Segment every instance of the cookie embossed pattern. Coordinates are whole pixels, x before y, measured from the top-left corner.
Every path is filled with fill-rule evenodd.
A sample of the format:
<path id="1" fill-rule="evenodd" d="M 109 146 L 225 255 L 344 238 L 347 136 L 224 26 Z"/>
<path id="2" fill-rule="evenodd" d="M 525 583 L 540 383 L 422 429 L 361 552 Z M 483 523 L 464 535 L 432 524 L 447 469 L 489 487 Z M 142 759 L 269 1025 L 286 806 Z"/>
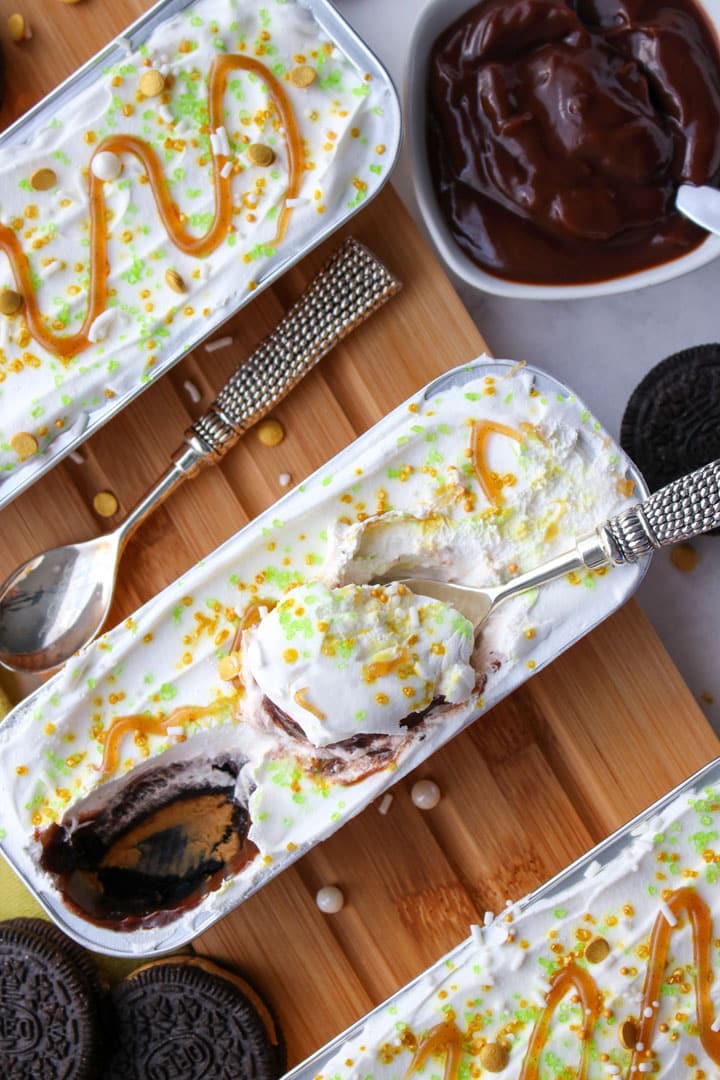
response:
<path id="1" fill-rule="evenodd" d="M 716 984 L 720 900 L 717 844 L 720 809 L 720 763 L 716 760 L 534 893 L 474 928 L 471 938 L 289 1075 L 287 1080 L 420 1080 L 443 1074 L 447 1080 L 495 1074 L 520 1080 L 549 1080 L 572 1075 L 594 1080 L 627 1079 L 647 1074 L 660 1077 L 714 1076 L 720 1063 L 720 998 Z"/>
<path id="2" fill-rule="evenodd" d="M 635 565 L 573 575 L 503 605 L 474 643 L 471 624 L 447 605 L 405 592 L 402 586 L 375 587 L 378 578 L 430 573 L 478 584 L 504 580 L 569 547 L 569 540 L 646 493 L 640 476 L 580 401 L 556 381 L 532 369 L 484 358 L 447 374 L 416 395 L 139 611 L 84 651 L 14 711 L 0 731 L 0 774 L 10 796 L 2 814 L 2 850 L 69 934 L 99 950 L 121 954 L 172 949 L 203 930 L 354 814 L 613 611 L 637 587 L 645 568 Z M 351 680 L 353 696 L 336 692 Z"/>
<path id="3" fill-rule="evenodd" d="M 387 180 L 399 145 L 400 121 L 396 95 L 382 67 L 325 0 L 256 3 L 250 0 L 163 1 L 0 138 L 0 506 L 11 499 L 285 270 L 366 204 Z"/>

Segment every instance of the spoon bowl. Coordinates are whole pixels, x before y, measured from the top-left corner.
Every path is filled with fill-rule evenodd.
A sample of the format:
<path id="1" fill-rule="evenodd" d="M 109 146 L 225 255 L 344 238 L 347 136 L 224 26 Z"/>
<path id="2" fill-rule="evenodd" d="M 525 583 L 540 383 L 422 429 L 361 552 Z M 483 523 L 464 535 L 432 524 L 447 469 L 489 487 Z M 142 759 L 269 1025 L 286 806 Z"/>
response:
<path id="1" fill-rule="evenodd" d="M 31 558 L 14 571 L 0 588 L 0 662 L 16 670 L 43 671 L 58 666 L 99 632 L 108 614 L 114 589 L 120 537 L 117 532 L 80 543 L 55 548 Z"/>

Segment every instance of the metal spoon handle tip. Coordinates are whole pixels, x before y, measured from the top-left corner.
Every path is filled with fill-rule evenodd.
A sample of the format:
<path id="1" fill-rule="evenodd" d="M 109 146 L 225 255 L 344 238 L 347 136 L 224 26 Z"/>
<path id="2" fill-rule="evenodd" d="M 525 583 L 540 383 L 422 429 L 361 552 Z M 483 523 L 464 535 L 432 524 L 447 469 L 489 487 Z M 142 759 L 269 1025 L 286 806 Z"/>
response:
<path id="1" fill-rule="evenodd" d="M 699 535 L 720 526 L 720 458 L 689 474 L 681 477 L 660 489 L 642 502 L 626 510 L 600 527 L 597 531 L 610 560 L 617 565 L 635 561 L 652 551 Z"/>

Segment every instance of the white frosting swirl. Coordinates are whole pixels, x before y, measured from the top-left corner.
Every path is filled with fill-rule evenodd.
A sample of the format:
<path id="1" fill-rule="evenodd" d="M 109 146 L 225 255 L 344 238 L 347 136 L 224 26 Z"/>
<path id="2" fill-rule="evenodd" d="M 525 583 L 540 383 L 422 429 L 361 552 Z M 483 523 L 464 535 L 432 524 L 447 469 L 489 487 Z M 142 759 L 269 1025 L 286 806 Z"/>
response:
<path id="1" fill-rule="evenodd" d="M 414 594 L 399 584 L 378 588 L 351 585 L 334 590 L 316 581 L 291 589 L 284 598 L 245 638 L 246 667 L 265 695 L 302 728 L 309 741 L 320 747 L 361 734 L 375 733 L 394 734 L 402 732 L 402 722 L 409 714 L 425 709 L 438 697 L 457 704 L 470 698 L 476 675 L 469 663 L 473 645 L 472 625 L 451 606 Z"/>

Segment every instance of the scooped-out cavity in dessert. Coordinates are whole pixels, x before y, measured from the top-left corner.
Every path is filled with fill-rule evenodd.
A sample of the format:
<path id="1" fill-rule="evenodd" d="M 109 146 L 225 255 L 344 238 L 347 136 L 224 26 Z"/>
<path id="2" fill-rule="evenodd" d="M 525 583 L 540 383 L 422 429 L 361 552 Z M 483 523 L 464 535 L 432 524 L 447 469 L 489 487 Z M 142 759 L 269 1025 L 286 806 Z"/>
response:
<path id="1" fill-rule="evenodd" d="M 180 762 L 158 767 L 132 778 L 94 814 L 70 818 L 50 827 L 41 834 L 43 868 L 54 877 L 68 904 L 95 922 L 121 923 L 128 929 L 138 925 L 157 925 L 196 905 L 207 893 L 217 889 L 229 875 L 240 871 L 258 852 L 248 838 L 250 818 L 246 804 L 236 796 L 237 778 L 242 762 L 226 756 L 211 761 Z"/>

